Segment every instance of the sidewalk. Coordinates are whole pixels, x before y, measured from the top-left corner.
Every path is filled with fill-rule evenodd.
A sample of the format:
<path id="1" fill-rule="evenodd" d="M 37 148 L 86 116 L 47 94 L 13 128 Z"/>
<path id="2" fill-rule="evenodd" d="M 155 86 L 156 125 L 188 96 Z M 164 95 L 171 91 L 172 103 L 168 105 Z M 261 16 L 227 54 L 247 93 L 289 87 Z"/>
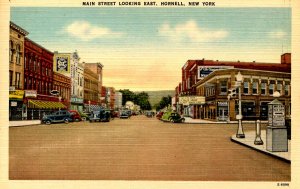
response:
<path id="1" fill-rule="evenodd" d="M 263 145 L 256 145 L 254 144 L 255 136 L 255 131 L 253 131 L 245 132 L 245 138 L 236 138 L 236 136 L 235 134 L 231 136 L 231 141 L 232 141 L 245 146 L 253 149 L 266 154 L 269 155 L 273 156 L 277 158 L 285 161 L 290 163 L 291 161 L 291 142 L 292 141 L 288 140 L 288 152 L 271 152 L 266 150 L 266 130 L 262 130 L 261 133 L 261 138 L 263 142 Z"/>
<path id="2" fill-rule="evenodd" d="M 21 120 L 19 121 L 9 121 L 9 127 L 18 126 L 23 126 L 32 125 L 36 125 L 41 124 L 41 120 Z"/>
<path id="3" fill-rule="evenodd" d="M 190 117 L 184 117 L 185 119 L 185 123 L 190 124 L 208 123 L 209 124 L 225 124 L 229 123 L 231 124 L 236 123 L 237 125 L 238 121 L 228 121 L 230 122 L 224 121 L 215 121 L 200 119 L 194 119 Z M 252 123 L 254 124 L 255 123 L 254 119 L 253 121 L 249 121 L 245 120 L 247 121 L 242 121 L 242 123 Z M 261 123 L 266 123 L 269 121 L 261 121 Z"/>

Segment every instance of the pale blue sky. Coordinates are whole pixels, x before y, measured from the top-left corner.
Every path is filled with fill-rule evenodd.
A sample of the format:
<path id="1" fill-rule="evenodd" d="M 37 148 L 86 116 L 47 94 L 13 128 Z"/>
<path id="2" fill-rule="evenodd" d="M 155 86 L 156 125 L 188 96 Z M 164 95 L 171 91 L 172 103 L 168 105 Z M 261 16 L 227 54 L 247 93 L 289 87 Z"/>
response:
<path id="1" fill-rule="evenodd" d="M 279 62 L 281 52 L 291 52 L 291 8 L 285 8 L 151 8 L 66 8 L 12 7 L 11 12 L 11 20 L 29 32 L 28 37 L 51 51 L 69 52 L 77 50 L 82 61 L 89 62 L 101 62 L 104 66 L 104 84 L 119 89 L 145 90 L 174 89 L 182 77 L 180 69 L 188 59 L 207 59 L 231 61 L 232 60 L 266 62 Z"/>

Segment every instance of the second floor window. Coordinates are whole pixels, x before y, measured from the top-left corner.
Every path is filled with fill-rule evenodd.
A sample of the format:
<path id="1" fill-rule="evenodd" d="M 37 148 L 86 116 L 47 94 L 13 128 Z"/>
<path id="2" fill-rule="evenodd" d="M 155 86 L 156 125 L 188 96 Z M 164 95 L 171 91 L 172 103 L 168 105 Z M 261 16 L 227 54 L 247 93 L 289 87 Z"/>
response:
<path id="1" fill-rule="evenodd" d="M 16 54 L 16 64 L 21 64 L 21 50 L 20 45 L 17 45 Z"/>
<path id="2" fill-rule="evenodd" d="M 17 72 L 15 74 L 15 87 L 18 89 L 21 87 L 20 84 L 21 73 Z"/>
<path id="3" fill-rule="evenodd" d="M 220 84 L 220 94 L 222 95 L 226 95 L 227 93 L 227 81 L 221 81 Z"/>
<path id="4" fill-rule="evenodd" d="M 9 86 L 12 86 L 13 80 L 13 71 L 9 71 Z"/>
<path id="5" fill-rule="evenodd" d="M 289 84 L 285 84 L 285 88 L 284 93 L 285 96 L 289 96 L 290 92 L 289 93 L 290 89 L 290 85 Z"/>
<path id="6" fill-rule="evenodd" d="M 266 95 L 266 83 L 261 83 L 261 95 Z"/>
<path id="7" fill-rule="evenodd" d="M 270 84 L 269 87 L 269 95 L 273 95 L 274 91 L 274 84 Z"/>
<path id="8" fill-rule="evenodd" d="M 281 94 L 279 95 L 283 95 L 282 92 L 282 85 L 283 84 L 279 83 L 277 85 L 277 91 Z"/>
<path id="9" fill-rule="evenodd" d="M 258 94 L 258 83 L 257 82 L 253 82 L 252 85 L 252 94 Z"/>
<path id="10" fill-rule="evenodd" d="M 10 48 L 9 55 L 9 61 L 12 62 L 13 62 L 13 53 L 14 51 L 13 47 L 13 43 L 14 42 L 10 41 L 9 48 Z"/>
<path id="11" fill-rule="evenodd" d="M 249 92 L 249 82 L 246 82 L 245 80 L 244 85 L 243 92 L 244 94 L 248 94 Z"/>

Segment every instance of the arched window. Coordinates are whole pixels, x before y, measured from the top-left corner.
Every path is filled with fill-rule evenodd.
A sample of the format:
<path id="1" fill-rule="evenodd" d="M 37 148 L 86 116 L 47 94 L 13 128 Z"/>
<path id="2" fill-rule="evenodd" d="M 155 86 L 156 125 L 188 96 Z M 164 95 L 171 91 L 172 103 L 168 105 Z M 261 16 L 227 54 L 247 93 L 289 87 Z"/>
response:
<path id="1" fill-rule="evenodd" d="M 10 49 L 9 54 L 9 61 L 12 62 L 13 62 L 13 51 L 14 53 L 13 45 L 13 41 L 10 41 L 9 46 Z"/>
<path id="2" fill-rule="evenodd" d="M 20 52 L 21 48 L 20 50 L 20 45 L 18 44 L 16 48 L 16 64 L 21 64 L 21 50 Z"/>

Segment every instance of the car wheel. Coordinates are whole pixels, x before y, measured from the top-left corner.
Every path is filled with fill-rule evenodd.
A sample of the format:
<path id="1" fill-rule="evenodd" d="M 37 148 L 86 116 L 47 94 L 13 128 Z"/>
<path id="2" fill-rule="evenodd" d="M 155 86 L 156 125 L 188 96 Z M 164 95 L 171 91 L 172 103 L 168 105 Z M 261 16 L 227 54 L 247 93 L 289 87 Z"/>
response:
<path id="1" fill-rule="evenodd" d="M 173 123 L 175 122 L 174 119 L 169 120 Z"/>
<path id="2" fill-rule="evenodd" d="M 45 123 L 48 125 L 52 124 L 51 123 L 50 119 L 49 121 L 48 119 Z"/>
<path id="3" fill-rule="evenodd" d="M 182 123 L 186 122 L 185 121 L 184 117 L 182 120 Z"/>
<path id="4" fill-rule="evenodd" d="M 69 123 L 69 121 L 70 120 L 66 119 L 65 118 L 64 123 Z"/>
<path id="5" fill-rule="evenodd" d="M 79 122 L 79 119 L 77 118 L 74 120 L 77 122 Z"/>
<path id="6" fill-rule="evenodd" d="M 84 117 L 82 117 L 82 121 L 86 121 L 86 118 Z"/>

